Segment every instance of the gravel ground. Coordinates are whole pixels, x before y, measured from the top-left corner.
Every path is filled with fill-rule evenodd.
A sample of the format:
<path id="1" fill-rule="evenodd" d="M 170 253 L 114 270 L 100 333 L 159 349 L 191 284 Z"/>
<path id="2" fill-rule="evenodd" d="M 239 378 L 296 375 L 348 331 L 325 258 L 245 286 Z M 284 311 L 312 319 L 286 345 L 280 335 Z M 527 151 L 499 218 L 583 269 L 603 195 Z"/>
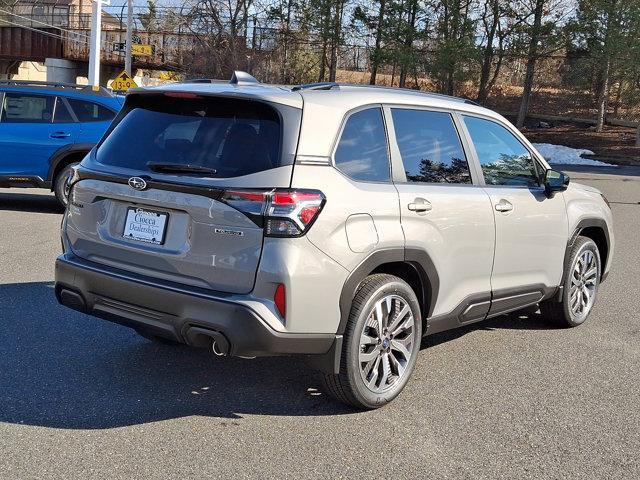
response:
<path id="1" fill-rule="evenodd" d="M 581 478 L 640 479 L 640 328 L 637 315 L 640 308 L 640 178 L 621 168 L 591 175 L 588 168 L 571 174 L 574 180 L 601 188 L 611 201 L 616 223 L 617 250 L 613 268 L 588 323 L 577 329 L 557 330 L 537 314 L 515 314 L 428 338 L 406 391 L 390 405 L 375 412 L 354 412 L 330 400 L 320 389 L 319 379 L 296 359 L 219 359 L 203 351 L 151 344 L 131 331 L 57 306 L 52 292 L 53 262 L 60 250 L 58 232 L 61 216 L 52 196 L 44 191 L 0 190 L 0 477 L 4 479 L 89 478 L 347 478 L 362 477 L 431 478 Z"/>

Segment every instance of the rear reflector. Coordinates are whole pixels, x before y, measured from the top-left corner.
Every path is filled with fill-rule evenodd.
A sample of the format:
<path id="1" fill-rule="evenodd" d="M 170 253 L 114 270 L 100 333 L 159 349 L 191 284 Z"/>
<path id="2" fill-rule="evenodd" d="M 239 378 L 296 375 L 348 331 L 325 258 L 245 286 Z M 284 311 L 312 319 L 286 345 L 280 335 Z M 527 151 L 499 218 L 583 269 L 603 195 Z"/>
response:
<path id="1" fill-rule="evenodd" d="M 295 237 L 303 235 L 311 226 L 321 211 L 325 202 L 325 198 L 322 192 L 314 190 L 273 189 L 267 190 L 247 189 L 245 190 L 226 190 L 220 200 L 244 213 L 255 222 L 264 227 L 265 236 L 282 237 Z"/>
<path id="2" fill-rule="evenodd" d="M 286 314 L 286 293 L 284 284 L 278 284 L 274 296 L 274 301 L 277 309 L 281 316 L 281 317 L 285 318 Z"/>

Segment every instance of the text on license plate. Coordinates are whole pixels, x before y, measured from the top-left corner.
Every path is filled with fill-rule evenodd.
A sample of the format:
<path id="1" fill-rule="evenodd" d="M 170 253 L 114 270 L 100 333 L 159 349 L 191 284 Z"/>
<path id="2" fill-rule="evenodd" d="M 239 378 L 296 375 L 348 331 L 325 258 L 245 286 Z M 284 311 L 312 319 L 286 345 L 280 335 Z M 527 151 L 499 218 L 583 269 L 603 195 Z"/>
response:
<path id="1" fill-rule="evenodd" d="M 163 243 L 168 216 L 168 214 L 146 210 L 142 208 L 134 207 L 129 207 L 127 211 L 126 219 L 124 228 L 123 237 L 159 245 Z"/>

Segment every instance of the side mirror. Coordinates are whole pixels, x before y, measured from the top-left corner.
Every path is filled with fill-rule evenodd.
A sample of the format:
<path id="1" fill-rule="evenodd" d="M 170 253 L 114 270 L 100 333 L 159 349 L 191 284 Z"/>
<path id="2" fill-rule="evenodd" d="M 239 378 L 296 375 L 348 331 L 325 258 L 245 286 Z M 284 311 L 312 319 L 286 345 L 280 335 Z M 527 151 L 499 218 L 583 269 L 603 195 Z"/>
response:
<path id="1" fill-rule="evenodd" d="M 557 192 L 561 192 L 566 190 L 570 182 L 570 177 L 562 172 L 557 171 L 549 169 L 545 172 L 544 183 L 545 191 L 549 197 L 553 196 Z"/>

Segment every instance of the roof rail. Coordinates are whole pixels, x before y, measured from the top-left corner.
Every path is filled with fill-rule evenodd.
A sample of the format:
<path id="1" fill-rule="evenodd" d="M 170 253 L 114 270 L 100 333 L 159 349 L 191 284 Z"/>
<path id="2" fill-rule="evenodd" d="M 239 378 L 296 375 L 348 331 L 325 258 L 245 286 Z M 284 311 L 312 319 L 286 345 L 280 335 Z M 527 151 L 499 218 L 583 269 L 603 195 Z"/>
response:
<path id="1" fill-rule="evenodd" d="M 227 81 L 223 80 L 216 79 L 202 78 L 196 78 L 192 79 L 187 79 L 178 81 L 175 83 L 189 83 L 193 84 L 194 83 L 198 84 L 207 83 L 224 83 Z"/>
<path id="2" fill-rule="evenodd" d="M 350 84 L 339 84 L 343 87 L 370 88 L 385 90 L 383 89 L 396 91 L 400 90 L 409 93 L 428 96 L 436 98 L 440 98 L 463 103 L 478 105 L 477 103 L 467 98 L 454 96 L 438 93 L 403 87 L 396 87 L 381 85 L 376 85 L 354 84 L 348 83 Z"/>
<path id="3" fill-rule="evenodd" d="M 92 86 L 63 82 L 36 81 L 28 80 L 0 80 L 0 86 L 32 87 L 39 87 L 55 89 L 71 89 L 81 91 L 84 93 L 103 96 L 114 96 L 107 89 L 101 86 L 95 91 Z"/>
<path id="4" fill-rule="evenodd" d="M 373 85 L 346 83 L 327 82 L 319 82 L 317 83 L 303 84 L 292 87 L 290 91 L 315 90 L 328 90 L 344 88 L 371 88 L 383 90 L 403 91 L 410 93 L 444 99 L 474 105 L 479 105 L 474 101 L 465 97 L 457 97 L 434 92 L 423 91 L 416 89 L 401 87 L 396 87 L 381 85 Z"/>
<path id="5" fill-rule="evenodd" d="M 330 90 L 335 88 L 339 90 L 339 84 L 336 82 L 319 82 L 317 83 L 303 84 L 295 86 L 291 88 L 292 91 L 309 90 Z"/>
<path id="6" fill-rule="evenodd" d="M 256 78 L 246 72 L 242 71 L 234 71 L 234 72 L 229 82 L 230 84 L 239 85 L 256 85 L 260 83 Z"/>

